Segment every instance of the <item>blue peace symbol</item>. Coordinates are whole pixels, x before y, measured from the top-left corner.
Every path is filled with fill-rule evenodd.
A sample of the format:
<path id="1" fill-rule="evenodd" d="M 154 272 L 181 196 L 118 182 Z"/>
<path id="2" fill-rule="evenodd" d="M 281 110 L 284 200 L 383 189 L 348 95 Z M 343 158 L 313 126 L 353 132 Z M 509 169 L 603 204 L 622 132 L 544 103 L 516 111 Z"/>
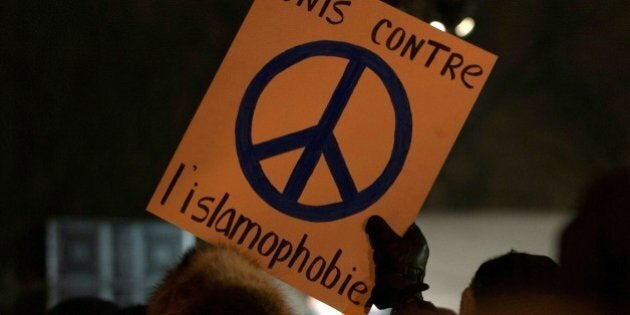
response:
<path id="1" fill-rule="evenodd" d="M 403 167 L 411 142 L 412 121 L 408 98 L 404 88 L 396 74 L 379 56 L 364 48 L 344 42 L 332 41 L 316 41 L 297 46 L 282 53 L 267 63 L 253 79 L 244 94 L 237 117 L 235 132 L 237 153 L 243 173 L 256 193 L 273 208 L 287 215 L 300 219 L 313 222 L 327 222 L 337 220 L 361 212 L 378 200 L 394 182 Z M 286 69 L 308 58 L 317 56 L 328 56 L 346 58 L 349 62 L 332 96 L 317 125 L 277 138 L 254 144 L 252 140 L 252 125 L 254 113 L 259 98 L 266 87 L 277 75 Z M 365 68 L 369 68 L 376 74 L 386 87 L 394 108 L 395 118 L 394 142 L 390 159 L 380 176 L 369 186 L 362 191 L 358 191 L 344 159 L 333 131 L 343 111 Z M 342 201 L 324 205 L 308 205 L 297 202 L 322 155 L 326 162 L 341 196 Z M 282 192 L 277 190 L 263 172 L 260 161 L 300 148 L 304 149 Z"/>

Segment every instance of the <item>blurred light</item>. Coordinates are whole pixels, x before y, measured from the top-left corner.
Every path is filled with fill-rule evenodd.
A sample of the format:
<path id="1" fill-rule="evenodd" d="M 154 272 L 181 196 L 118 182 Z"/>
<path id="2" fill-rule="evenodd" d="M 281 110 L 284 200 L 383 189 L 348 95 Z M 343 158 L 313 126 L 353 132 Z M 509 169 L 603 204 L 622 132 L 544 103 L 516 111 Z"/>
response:
<path id="1" fill-rule="evenodd" d="M 430 25 L 442 31 L 446 31 L 446 28 L 444 24 L 438 21 L 434 21 L 430 22 Z"/>
<path id="2" fill-rule="evenodd" d="M 460 37 L 464 37 L 470 34 L 474 28 L 475 27 L 475 23 L 474 19 L 470 17 L 465 17 L 455 28 L 455 34 Z"/>
<path id="3" fill-rule="evenodd" d="M 387 310 L 379 310 L 376 306 L 372 306 L 371 311 L 370 309 L 369 315 L 386 315 L 390 314 L 390 310 L 386 309 Z"/>
<path id="4" fill-rule="evenodd" d="M 311 297 L 311 298 L 308 299 L 308 305 L 315 315 L 340 315 L 343 313 L 341 313 L 335 309 L 324 303 L 318 300 Z"/>
<path id="5" fill-rule="evenodd" d="M 307 302 L 308 306 L 314 315 L 342 315 L 342 313 L 333 308 L 326 304 L 314 298 L 309 297 Z M 385 315 L 389 314 L 389 310 L 380 310 L 373 305 L 368 315 Z"/>

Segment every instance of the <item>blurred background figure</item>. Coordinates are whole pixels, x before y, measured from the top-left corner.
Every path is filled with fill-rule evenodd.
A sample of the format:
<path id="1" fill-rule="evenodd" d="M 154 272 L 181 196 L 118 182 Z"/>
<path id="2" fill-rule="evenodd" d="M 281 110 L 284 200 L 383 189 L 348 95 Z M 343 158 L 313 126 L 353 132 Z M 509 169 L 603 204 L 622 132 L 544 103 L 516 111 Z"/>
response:
<path id="1" fill-rule="evenodd" d="M 578 204 L 578 213 L 562 234 L 560 253 L 560 261 L 562 268 L 565 282 L 571 293 L 575 294 L 578 299 L 591 302 L 606 310 L 617 314 L 630 313 L 630 169 L 620 169 L 601 176 L 586 188 Z"/>

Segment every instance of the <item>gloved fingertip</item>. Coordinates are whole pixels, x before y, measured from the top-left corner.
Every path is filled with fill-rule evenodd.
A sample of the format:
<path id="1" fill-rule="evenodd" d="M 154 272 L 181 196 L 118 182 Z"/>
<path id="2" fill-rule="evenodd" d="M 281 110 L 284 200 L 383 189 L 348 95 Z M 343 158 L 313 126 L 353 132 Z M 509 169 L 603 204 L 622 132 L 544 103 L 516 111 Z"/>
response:
<path id="1" fill-rule="evenodd" d="M 369 234 L 377 233 L 379 231 L 383 230 L 383 227 L 387 226 L 387 224 L 383 218 L 377 215 L 372 215 L 374 216 L 369 217 L 365 227 L 365 231 Z"/>
<path id="2" fill-rule="evenodd" d="M 414 223 L 412 223 L 405 232 L 403 236 L 404 239 L 410 239 L 423 238 L 422 232 L 420 230 L 418 226 Z"/>

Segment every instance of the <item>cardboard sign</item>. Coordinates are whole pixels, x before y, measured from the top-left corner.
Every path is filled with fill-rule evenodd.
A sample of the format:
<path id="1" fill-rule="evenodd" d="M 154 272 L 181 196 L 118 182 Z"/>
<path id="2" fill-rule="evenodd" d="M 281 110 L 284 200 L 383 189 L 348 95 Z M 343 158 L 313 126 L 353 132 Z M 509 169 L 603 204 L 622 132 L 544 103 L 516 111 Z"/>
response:
<path id="1" fill-rule="evenodd" d="M 473 104 L 490 72 L 496 57 L 377 0 L 346 1 L 256 0 L 253 5 L 170 163 L 148 206 L 149 211 L 209 242 L 228 242 L 258 261 L 268 272 L 345 313 L 362 313 L 373 285 L 371 250 L 363 225 L 371 215 L 380 215 L 401 234 L 414 220 Z"/>

